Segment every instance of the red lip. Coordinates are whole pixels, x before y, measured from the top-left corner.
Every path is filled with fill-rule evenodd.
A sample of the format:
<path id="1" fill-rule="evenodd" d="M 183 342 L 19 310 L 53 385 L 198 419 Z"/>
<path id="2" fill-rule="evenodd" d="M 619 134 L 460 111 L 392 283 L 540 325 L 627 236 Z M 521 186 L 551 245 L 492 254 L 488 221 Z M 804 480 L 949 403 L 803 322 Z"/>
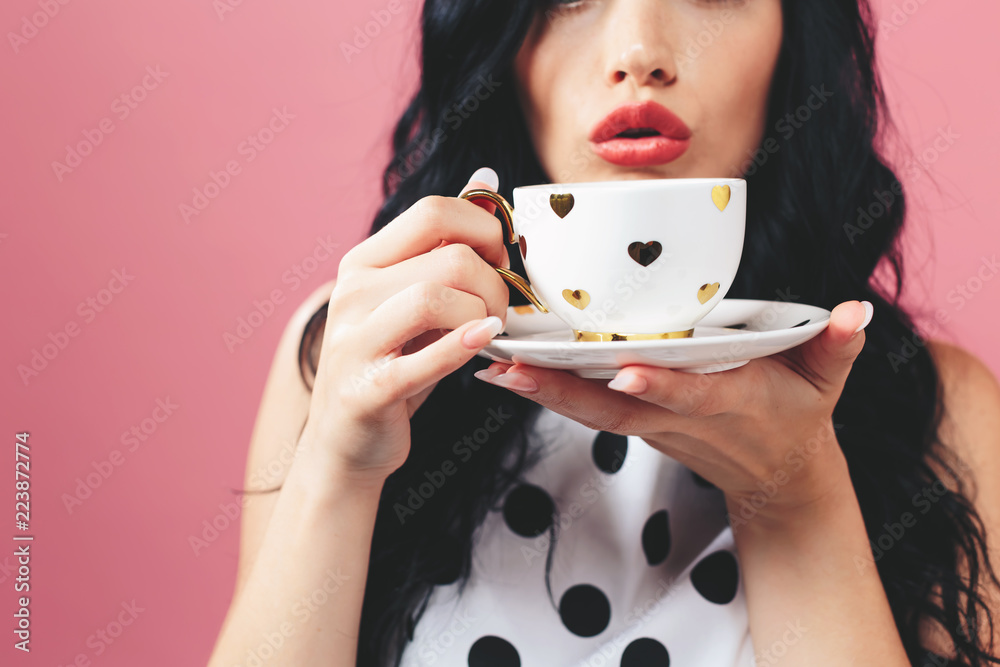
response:
<path id="1" fill-rule="evenodd" d="M 597 124 L 592 130 L 589 137 L 592 148 L 596 154 L 611 163 L 623 166 L 652 166 L 673 161 L 686 152 L 692 131 L 674 114 L 657 102 L 647 101 L 623 105 L 615 109 Z M 620 132 L 648 130 L 650 136 L 617 136 Z"/>

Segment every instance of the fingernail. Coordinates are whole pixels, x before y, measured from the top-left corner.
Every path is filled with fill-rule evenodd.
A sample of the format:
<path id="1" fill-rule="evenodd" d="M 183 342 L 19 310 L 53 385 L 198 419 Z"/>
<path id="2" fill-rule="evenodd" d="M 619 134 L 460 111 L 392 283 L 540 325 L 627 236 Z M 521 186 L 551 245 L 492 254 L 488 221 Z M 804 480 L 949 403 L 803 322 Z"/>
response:
<path id="1" fill-rule="evenodd" d="M 609 382 L 607 386 L 614 390 L 626 393 L 640 393 L 646 389 L 647 383 L 645 379 L 633 373 L 619 373 Z"/>
<path id="2" fill-rule="evenodd" d="M 487 382 L 491 382 L 494 377 L 501 373 L 501 369 L 491 368 L 485 368 L 487 369 L 482 369 L 474 373 L 474 377 Z"/>
<path id="3" fill-rule="evenodd" d="M 486 380 L 495 385 L 517 391 L 531 393 L 538 390 L 538 383 L 532 378 L 522 373 L 516 372 L 507 372 Z"/>
<path id="4" fill-rule="evenodd" d="M 864 307 L 866 312 L 864 320 L 861 324 L 854 332 L 856 334 L 865 328 L 870 322 L 872 318 L 873 314 L 873 305 L 868 301 L 866 300 L 861 302 Z"/>
<path id="5" fill-rule="evenodd" d="M 482 167 L 473 173 L 469 180 L 470 182 L 474 181 L 478 181 L 488 185 L 494 190 L 497 190 L 499 186 L 499 180 L 498 176 L 494 170 L 488 167 Z"/>
<path id="6" fill-rule="evenodd" d="M 494 337 L 501 332 L 503 325 L 502 320 L 496 316 L 489 316 L 465 332 L 462 337 L 462 341 L 463 345 L 470 349 L 475 349 L 481 347 L 486 344 Z"/>

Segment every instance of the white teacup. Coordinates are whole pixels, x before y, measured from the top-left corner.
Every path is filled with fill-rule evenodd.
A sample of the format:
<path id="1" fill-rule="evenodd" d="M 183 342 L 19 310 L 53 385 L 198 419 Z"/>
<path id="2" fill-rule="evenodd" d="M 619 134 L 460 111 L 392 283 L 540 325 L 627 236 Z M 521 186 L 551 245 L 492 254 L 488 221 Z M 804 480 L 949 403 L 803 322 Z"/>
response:
<path id="1" fill-rule="evenodd" d="M 500 266 L 495 269 L 543 312 L 552 312 L 573 329 L 577 341 L 639 340 L 690 337 L 697 322 L 721 302 L 731 286 L 741 259 L 745 231 L 746 183 L 743 179 L 698 179 L 657 179 L 534 185 L 514 188 L 514 208 L 503 197 L 489 190 L 472 190 L 462 195 L 466 200 L 487 199 L 494 203 L 507 229 L 508 243 L 518 243 L 528 280 Z"/>

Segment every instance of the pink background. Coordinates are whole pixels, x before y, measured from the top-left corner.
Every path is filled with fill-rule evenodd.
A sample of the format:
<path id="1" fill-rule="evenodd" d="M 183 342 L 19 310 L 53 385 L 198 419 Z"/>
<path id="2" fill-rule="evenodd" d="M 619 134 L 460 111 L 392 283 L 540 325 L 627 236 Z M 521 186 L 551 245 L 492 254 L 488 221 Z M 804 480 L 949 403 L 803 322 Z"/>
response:
<path id="1" fill-rule="evenodd" d="M 227 489 L 241 485 L 247 446 L 264 381 L 280 332 L 299 301 L 333 275 L 342 253 L 361 239 L 378 202 L 378 174 L 386 158 L 390 125 L 415 83 L 417 0 L 402 0 L 403 10 L 348 64 L 338 47 L 388 1 L 269 3 L 247 1 L 220 16 L 211 0 L 140 3 L 118 0 L 57 3 L 58 13 L 16 50 L 6 37 L 0 49 L 0 80 L 3 92 L 0 264 L 3 273 L 2 438 L 12 450 L 14 432 L 29 430 L 32 459 L 32 654 L 13 652 L 9 626 L 15 603 L 12 545 L 0 548 L 0 609 L 5 619 L 2 653 L 20 664 L 66 665 L 82 654 L 101 665 L 192 665 L 206 662 L 229 602 L 237 559 L 238 529 L 234 522 L 196 556 L 188 542 L 234 498 Z M 1000 280 L 985 282 L 969 301 L 954 297 L 1000 246 L 1000 228 L 986 194 L 996 189 L 989 156 L 1000 148 L 995 117 L 1000 95 L 987 76 L 1000 70 L 994 28 L 1000 19 L 998 6 L 971 0 L 882 2 L 882 51 L 887 87 L 906 143 L 924 166 L 904 169 L 911 193 L 911 300 L 931 315 L 940 309 L 949 322 L 936 336 L 958 341 L 1000 371 L 1000 351 L 994 345 Z M 222 337 L 275 289 L 283 300 L 244 343 L 230 353 Z M 186 222 L 178 209 L 232 160 L 239 170 L 203 211 Z M 62 499 L 118 449 L 121 464 L 70 514 Z M 70 172 L 56 176 L 51 164 L 102 123 L 113 130 Z M 74 333 L 39 375 L 22 382 L 17 369 L 68 325 Z M 132 601 L 143 611 L 99 656 L 92 637 Z M 252 161 L 239 144 L 268 125 L 275 107 L 294 115 Z M 178 407 L 132 452 L 121 435 L 152 417 L 159 398 Z M 23 19 L 39 11 L 38 0 L 6 0 L 0 8 L 1 31 L 21 31 Z M 149 67 L 165 73 L 126 116 L 119 97 L 143 81 Z M 79 306 L 110 284 L 119 291 L 98 313 Z M 0 473 L 0 496 L 13 523 L 13 471 Z M 316 251 L 322 258 L 298 284 L 283 278 Z M 942 153 L 933 150 L 934 137 L 950 126 L 957 138 Z M 339 244 L 331 256 L 319 251 L 318 237 Z M 120 270 L 133 277 L 123 289 L 111 278 Z"/>

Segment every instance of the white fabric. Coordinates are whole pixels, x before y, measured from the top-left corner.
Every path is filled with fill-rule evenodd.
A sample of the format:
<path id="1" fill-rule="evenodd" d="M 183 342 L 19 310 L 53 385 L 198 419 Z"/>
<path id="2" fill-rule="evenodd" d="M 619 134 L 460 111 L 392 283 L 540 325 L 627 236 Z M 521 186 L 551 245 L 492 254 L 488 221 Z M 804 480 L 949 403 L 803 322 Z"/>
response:
<path id="1" fill-rule="evenodd" d="M 546 594 L 544 575 L 549 536 L 523 537 L 510 530 L 501 511 L 491 512 L 477 535 L 471 579 L 459 599 L 456 584 L 437 587 L 404 655 L 402 667 L 468 667 L 470 647 L 483 636 L 501 637 L 516 649 L 521 667 L 622 665 L 622 654 L 633 640 L 652 637 L 667 649 L 672 667 L 749 667 L 754 664 L 741 572 L 734 599 L 722 604 L 709 601 L 692 585 L 691 570 L 704 558 L 722 549 L 736 555 L 732 532 L 726 522 L 724 499 L 719 490 L 697 484 L 690 470 L 635 437 L 628 437 L 627 455 L 613 475 L 598 469 L 591 450 L 598 432 L 544 408 L 533 430 L 534 445 L 544 447 L 541 461 L 525 474 L 525 481 L 546 490 L 554 502 L 560 523 L 551 572 L 552 595 L 557 606 L 565 590 L 578 583 L 595 585 L 610 600 L 610 624 L 598 635 L 582 638 L 568 629 Z M 650 566 L 641 542 L 645 521 L 658 510 L 667 510 L 672 545 L 664 562 Z"/>

